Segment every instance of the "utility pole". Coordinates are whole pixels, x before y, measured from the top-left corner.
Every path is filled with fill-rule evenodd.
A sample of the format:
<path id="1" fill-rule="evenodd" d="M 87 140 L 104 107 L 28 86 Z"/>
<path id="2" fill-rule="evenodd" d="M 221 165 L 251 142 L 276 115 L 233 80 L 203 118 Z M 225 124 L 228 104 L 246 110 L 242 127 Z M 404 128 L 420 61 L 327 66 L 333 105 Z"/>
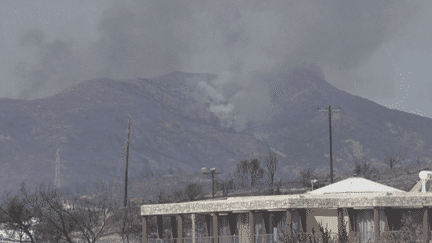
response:
<path id="1" fill-rule="evenodd" d="M 125 189 L 124 204 L 125 209 L 127 206 L 127 197 L 128 179 L 128 163 L 129 151 L 130 133 L 130 117 L 128 120 L 128 130 L 127 134 L 126 151 L 126 161 L 125 178 Z"/>
<path id="2" fill-rule="evenodd" d="M 59 188 L 61 186 L 60 167 L 60 163 L 59 148 L 56 153 L 56 162 L 55 179 L 55 188 Z"/>
<path id="3" fill-rule="evenodd" d="M 319 108 L 318 107 L 318 111 L 328 111 L 329 113 L 329 131 L 330 149 L 330 169 L 331 185 L 333 182 L 333 169 L 332 152 L 332 137 L 331 120 L 331 114 L 332 110 L 331 107 L 329 104 L 329 108 L 325 110 L 319 110 Z M 340 106 L 338 110 L 333 110 L 334 111 L 340 111 Z"/>

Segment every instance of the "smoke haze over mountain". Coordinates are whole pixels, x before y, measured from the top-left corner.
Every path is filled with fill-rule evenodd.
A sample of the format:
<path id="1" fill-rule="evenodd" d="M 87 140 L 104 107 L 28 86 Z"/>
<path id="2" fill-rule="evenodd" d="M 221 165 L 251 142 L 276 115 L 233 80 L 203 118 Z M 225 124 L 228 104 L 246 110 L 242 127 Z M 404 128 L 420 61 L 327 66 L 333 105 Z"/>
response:
<path id="1" fill-rule="evenodd" d="M 267 92 L 269 88 L 266 80 L 291 72 L 297 65 L 311 64 L 324 75 L 337 72 L 339 84 L 346 90 L 356 89 L 356 93 L 376 97 L 392 95 L 393 81 L 391 77 L 368 79 L 370 73 L 358 72 L 361 68 L 374 62 L 374 54 L 383 46 L 409 32 L 408 26 L 422 16 L 429 3 L 425 1 L 374 1 L 348 1 L 336 0 L 314 1 L 247 1 L 201 1 L 191 0 L 179 2 L 174 0 L 160 1 L 156 0 L 134 1 L 111 1 L 99 16 L 93 37 L 85 33 L 60 34 L 53 39 L 40 29 L 31 27 L 20 35 L 18 45 L 27 51 L 31 57 L 15 65 L 15 73 L 21 83 L 18 99 L 30 99 L 49 96 L 71 85 L 88 79 L 104 77 L 116 79 L 130 79 L 138 77 L 154 77 L 174 71 L 218 73 L 223 78 L 214 82 L 209 86 L 201 85 L 214 99 L 210 109 L 221 117 L 225 117 L 227 124 L 237 123 L 242 124 L 249 120 L 260 121 L 266 117 L 271 102 Z M 382 63 L 382 73 L 391 72 L 392 66 Z M 228 118 L 228 112 L 238 114 Z"/>

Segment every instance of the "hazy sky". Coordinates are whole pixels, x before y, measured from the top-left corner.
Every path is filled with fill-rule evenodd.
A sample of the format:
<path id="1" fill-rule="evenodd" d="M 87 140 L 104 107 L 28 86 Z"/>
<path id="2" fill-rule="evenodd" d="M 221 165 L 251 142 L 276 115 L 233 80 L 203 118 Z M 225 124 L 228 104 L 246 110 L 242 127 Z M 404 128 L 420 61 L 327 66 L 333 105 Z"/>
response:
<path id="1" fill-rule="evenodd" d="M 296 60 L 312 62 L 322 69 L 326 80 L 337 88 L 385 105 L 432 118 L 432 76 L 428 73 L 432 68 L 432 0 L 283 0 L 279 1 L 245 0 L 144 0 L 120 1 L 98 0 L 87 1 L 37 0 L 2 0 L 0 11 L 0 85 L 0 97 L 31 99 L 53 95 L 71 85 L 90 79 L 100 77 L 121 78 L 154 77 L 176 70 L 188 72 L 207 72 L 221 74 L 227 79 L 219 81 L 220 90 L 229 90 L 222 94 L 228 97 L 230 84 L 240 85 L 247 89 L 258 91 L 260 86 L 256 73 L 266 73 L 291 64 Z M 343 104 L 330 104 L 338 107 Z"/>

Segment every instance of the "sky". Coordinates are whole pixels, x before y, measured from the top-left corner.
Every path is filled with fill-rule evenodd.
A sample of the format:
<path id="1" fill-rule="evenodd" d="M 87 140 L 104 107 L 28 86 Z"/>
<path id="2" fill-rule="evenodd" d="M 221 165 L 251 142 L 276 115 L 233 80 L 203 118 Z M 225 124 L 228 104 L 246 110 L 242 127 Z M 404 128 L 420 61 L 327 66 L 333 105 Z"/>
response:
<path id="1" fill-rule="evenodd" d="M 271 0 L 267 1 L 251 0 L 183 0 L 94 0 L 90 1 L 36 0 L 3 0 L 0 10 L 0 97 L 29 100 L 51 96 L 72 85 L 94 78 L 104 77 L 119 79 L 152 78 L 174 71 L 220 74 L 220 79 L 214 82 L 212 91 L 221 100 L 234 101 L 226 105 L 214 105 L 212 109 L 253 109 L 261 102 L 266 102 L 267 96 L 261 95 L 264 85 L 261 77 L 295 66 L 299 62 L 312 63 L 321 70 L 327 82 L 344 91 L 373 101 L 387 107 L 432 118 L 432 79 L 428 72 L 432 69 L 432 0 L 319 0 Z M 329 104 L 337 107 L 343 104 Z"/>

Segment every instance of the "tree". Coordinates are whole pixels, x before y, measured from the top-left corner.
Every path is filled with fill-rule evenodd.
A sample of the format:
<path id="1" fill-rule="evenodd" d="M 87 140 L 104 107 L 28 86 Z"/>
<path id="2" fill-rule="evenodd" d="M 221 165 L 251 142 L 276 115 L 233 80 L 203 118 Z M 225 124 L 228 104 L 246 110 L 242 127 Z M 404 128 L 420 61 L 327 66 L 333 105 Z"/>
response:
<path id="1" fill-rule="evenodd" d="M 257 159 L 252 159 L 249 163 L 249 170 L 251 181 L 251 187 L 257 186 L 259 182 L 263 177 L 265 173 L 265 171 L 260 165 L 260 161 Z"/>
<path id="2" fill-rule="evenodd" d="M 120 235 L 122 238 L 123 243 L 130 243 L 128 242 L 139 240 L 141 236 L 142 231 L 140 217 L 140 209 L 139 205 L 129 202 L 127 207 L 120 208 L 116 208 L 113 213 L 112 220 L 116 230 L 116 233 Z"/>
<path id="3" fill-rule="evenodd" d="M 9 240 L 13 240 L 15 232 L 21 232 L 25 234 L 27 239 L 33 242 L 57 242 L 64 241 L 72 243 L 72 234 L 75 229 L 72 221 L 65 209 L 62 196 L 58 190 L 49 186 L 45 187 L 43 184 L 39 185 L 35 192 L 30 194 L 27 190 L 24 181 L 19 194 L 12 197 L 8 194 L 3 201 L 0 211 L 2 212 L 2 221 L 11 232 L 7 237 Z M 22 240 L 24 239 L 22 233 L 19 238 Z"/>
<path id="4" fill-rule="evenodd" d="M 365 157 L 361 157 L 363 158 L 355 159 L 354 164 L 355 167 L 354 168 L 352 171 L 352 173 L 358 176 L 362 175 L 363 176 L 366 178 L 370 178 L 371 175 L 376 172 L 376 169 L 372 167 L 371 162 Z"/>
<path id="5" fill-rule="evenodd" d="M 277 169 L 278 159 L 277 160 L 277 155 L 274 151 L 270 150 L 269 155 L 266 159 L 265 163 L 267 168 L 269 179 L 270 185 L 273 191 L 274 180 L 274 176 Z"/>
<path id="6" fill-rule="evenodd" d="M 71 217 L 67 212 L 67 207 L 65 207 L 65 201 L 64 199 L 57 189 L 54 189 L 50 186 L 46 187 L 42 183 L 38 188 L 35 194 L 29 197 L 26 194 L 26 198 L 29 202 L 36 218 L 38 219 L 39 223 L 36 228 L 36 237 L 38 241 L 49 242 L 55 242 L 66 241 L 72 243 L 73 241 L 72 233 L 76 230 L 75 226 Z"/>
<path id="7" fill-rule="evenodd" d="M 235 174 L 237 181 L 240 187 L 248 187 L 249 183 L 249 176 L 248 161 L 246 160 L 242 160 L 244 161 L 241 161 L 237 164 Z"/>
<path id="8" fill-rule="evenodd" d="M 393 167 L 399 163 L 404 159 L 400 152 L 394 152 L 393 153 L 389 153 L 386 158 L 385 163 L 390 166 L 391 169 L 393 169 Z"/>
<path id="9" fill-rule="evenodd" d="M 103 234 L 107 232 L 108 228 L 109 219 L 110 215 L 114 212 L 113 201 L 114 201 L 110 196 L 110 192 L 106 192 L 108 191 L 88 196 L 83 196 L 76 198 L 71 199 L 69 202 L 67 213 L 71 218 L 73 223 L 76 230 L 80 235 L 83 240 L 89 243 L 94 243 L 103 236 Z"/>
<path id="10" fill-rule="evenodd" d="M 313 176 L 312 170 L 313 169 L 309 168 L 308 169 L 304 171 L 300 171 L 300 182 L 302 186 L 309 187 L 311 184 L 311 182 L 310 182 Z"/>
<path id="11" fill-rule="evenodd" d="M 37 224 L 36 220 L 34 220 L 34 214 L 30 207 L 29 202 L 23 195 L 27 194 L 25 186 L 25 181 L 21 185 L 21 194 L 13 196 L 11 196 L 9 191 L 5 196 L 4 194 L 2 202 L 0 209 L 1 217 L 1 221 L 4 225 L 6 230 L 8 231 L 5 237 L 1 236 L 1 240 L 15 241 L 20 240 L 18 241 L 27 240 L 31 242 L 35 242 L 34 233 L 35 228 Z"/>
<path id="12" fill-rule="evenodd" d="M 190 201 L 191 201 L 195 200 L 198 196 L 202 194 L 202 185 L 195 183 L 191 183 L 186 187 L 185 192 L 189 200 Z"/>
<path id="13" fill-rule="evenodd" d="M 224 197 L 227 197 L 228 195 L 229 190 L 234 189 L 234 183 L 233 179 L 232 179 L 228 181 L 224 181 L 220 182 L 216 181 L 217 189 L 222 191 Z"/>
<path id="14" fill-rule="evenodd" d="M 43 184 L 39 185 L 33 193 L 28 193 L 24 183 L 22 183 L 20 194 L 13 196 L 9 193 L 4 197 L 0 209 L 1 222 L 5 224 L 7 229 L 12 233 L 7 236 L 10 240 L 16 239 L 16 233 L 21 236 L 20 239 L 32 242 L 74 242 L 74 235 L 79 234 L 87 243 L 94 243 L 106 232 L 109 226 L 109 219 L 113 212 L 113 206 L 114 200 L 111 192 L 107 191 L 105 185 L 98 187 L 96 192 L 89 196 L 85 196 L 68 198 L 57 189 Z"/>
<path id="15" fill-rule="evenodd" d="M 237 164 L 237 169 L 236 167 L 235 175 L 237 179 L 238 184 L 242 187 L 252 187 L 256 186 L 263 177 L 265 173 L 265 169 L 261 168 L 260 163 L 258 159 L 251 159 L 250 163 L 247 160 L 241 161 Z"/>
<path id="16" fill-rule="evenodd" d="M 173 193 L 171 197 L 172 197 L 172 201 L 176 203 L 188 201 L 188 198 L 185 192 L 181 189 L 175 189 Z"/>

